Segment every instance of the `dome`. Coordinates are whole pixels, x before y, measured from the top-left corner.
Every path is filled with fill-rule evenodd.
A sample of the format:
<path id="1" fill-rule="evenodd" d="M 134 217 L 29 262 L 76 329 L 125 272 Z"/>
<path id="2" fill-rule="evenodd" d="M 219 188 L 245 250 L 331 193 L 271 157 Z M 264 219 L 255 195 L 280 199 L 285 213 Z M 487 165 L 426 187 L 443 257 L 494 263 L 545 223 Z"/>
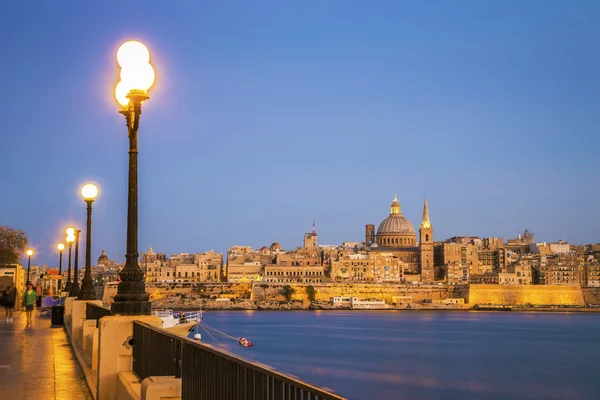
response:
<path id="1" fill-rule="evenodd" d="M 416 235 L 415 230 L 411 222 L 399 214 L 392 214 L 381 222 L 378 229 L 377 234 L 387 234 Z"/>
<path id="2" fill-rule="evenodd" d="M 372 243 L 369 247 L 371 248 L 375 248 L 379 247 L 377 243 L 376 242 Z"/>
<path id="3" fill-rule="evenodd" d="M 102 250 L 101 256 L 98 259 L 98 263 L 105 262 L 107 262 L 109 260 L 105 250 Z"/>
<path id="4" fill-rule="evenodd" d="M 270 246 L 271 251 L 272 250 L 277 250 L 281 249 L 281 247 L 279 243 L 275 242 Z"/>
<path id="5" fill-rule="evenodd" d="M 265 251 L 270 249 L 265 246 L 264 246 L 259 250 L 264 251 Z"/>

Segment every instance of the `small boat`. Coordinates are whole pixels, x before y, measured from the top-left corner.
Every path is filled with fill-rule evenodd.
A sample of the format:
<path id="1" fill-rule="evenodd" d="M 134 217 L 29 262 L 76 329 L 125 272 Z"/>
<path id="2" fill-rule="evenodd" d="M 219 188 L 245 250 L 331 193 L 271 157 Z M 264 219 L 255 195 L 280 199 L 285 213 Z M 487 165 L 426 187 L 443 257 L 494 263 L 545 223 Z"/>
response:
<path id="1" fill-rule="evenodd" d="M 241 338 L 240 338 L 238 342 L 240 346 L 245 347 L 252 347 L 253 345 L 253 343 L 249 340 L 243 337 Z"/>
<path id="2" fill-rule="evenodd" d="M 202 321 L 202 311 L 188 312 L 173 312 L 173 310 L 154 310 L 151 314 L 158 316 L 163 321 L 163 329 L 166 329 L 171 332 L 181 336 L 187 336 L 191 329 L 193 327 Z"/>

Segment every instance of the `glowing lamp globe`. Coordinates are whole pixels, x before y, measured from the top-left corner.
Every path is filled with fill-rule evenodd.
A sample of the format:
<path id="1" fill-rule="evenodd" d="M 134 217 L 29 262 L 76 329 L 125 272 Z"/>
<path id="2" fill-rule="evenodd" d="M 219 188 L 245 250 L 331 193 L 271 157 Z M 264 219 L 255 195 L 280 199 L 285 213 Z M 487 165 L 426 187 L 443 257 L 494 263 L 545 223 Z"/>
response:
<path id="1" fill-rule="evenodd" d="M 69 236 L 74 236 L 75 232 L 74 228 L 69 228 L 66 230 L 66 234 Z"/>
<path id="2" fill-rule="evenodd" d="M 121 68 L 125 68 L 132 67 L 137 65 L 149 63 L 150 59 L 150 55 L 148 50 L 145 45 L 138 41 L 132 40 L 124 43 L 120 46 L 117 52 L 117 61 Z"/>
<path id="3" fill-rule="evenodd" d="M 60 243 L 57 245 L 57 249 L 60 251 L 63 251 L 65 246 L 63 245 L 65 244 Z"/>
<path id="4" fill-rule="evenodd" d="M 154 69 L 151 64 L 147 63 L 123 68 L 120 73 L 121 81 L 129 90 L 137 89 L 146 91 L 151 88 L 155 80 L 155 74 Z"/>
<path id="5" fill-rule="evenodd" d="M 68 235 L 66 238 L 67 243 L 73 243 L 75 240 L 75 236 L 73 235 Z"/>
<path id="6" fill-rule="evenodd" d="M 98 194 L 98 190 L 96 186 L 95 185 L 90 183 L 91 184 L 87 184 L 82 187 L 81 192 L 83 196 L 86 201 L 92 201 L 96 198 Z"/>
<path id="7" fill-rule="evenodd" d="M 26 251 L 27 256 L 31 257 L 33 254 L 33 250 L 29 249 L 28 251 L 27 249 L 27 253 Z"/>

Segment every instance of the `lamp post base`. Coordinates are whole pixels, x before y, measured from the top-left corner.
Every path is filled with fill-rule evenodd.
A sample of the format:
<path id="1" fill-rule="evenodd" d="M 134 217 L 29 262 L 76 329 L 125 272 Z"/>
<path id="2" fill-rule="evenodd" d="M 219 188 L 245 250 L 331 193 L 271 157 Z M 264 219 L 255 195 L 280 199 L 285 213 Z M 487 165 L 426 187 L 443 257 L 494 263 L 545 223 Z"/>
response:
<path id="1" fill-rule="evenodd" d="M 79 296 L 80 288 L 79 283 L 80 282 L 76 281 L 72 283 L 71 288 L 69 292 L 69 297 L 77 297 Z"/>
<path id="2" fill-rule="evenodd" d="M 111 306 L 111 315 L 151 315 L 151 303 L 148 301 L 124 301 L 122 302 L 114 302 Z"/>
<path id="3" fill-rule="evenodd" d="M 90 277 L 89 282 L 88 282 L 84 276 L 84 278 L 78 296 L 78 300 L 97 300 L 97 297 L 95 289 L 94 289 L 92 281 Z"/>

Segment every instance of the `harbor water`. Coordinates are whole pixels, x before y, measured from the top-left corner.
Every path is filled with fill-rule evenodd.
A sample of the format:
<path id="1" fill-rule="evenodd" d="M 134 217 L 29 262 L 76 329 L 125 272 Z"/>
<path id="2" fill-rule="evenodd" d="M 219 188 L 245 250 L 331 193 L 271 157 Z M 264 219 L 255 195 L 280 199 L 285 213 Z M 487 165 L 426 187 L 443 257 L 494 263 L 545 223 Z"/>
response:
<path id="1" fill-rule="evenodd" d="M 217 336 L 212 337 L 201 329 L 202 340 L 248 359 L 262 363 L 314 385 L 325 388 L 350 399 L 595 399 L 600 395 L 600 314 L 572 313 L 463 312 L 407 311 L 310 311 L 288 312 L 254 311 L 222 312 L 204 312 L 204 321 L 212 327 L 237 337 L 246 337 L 254 343 L 254 347 L 241 347 L 233 340 Z"/>

